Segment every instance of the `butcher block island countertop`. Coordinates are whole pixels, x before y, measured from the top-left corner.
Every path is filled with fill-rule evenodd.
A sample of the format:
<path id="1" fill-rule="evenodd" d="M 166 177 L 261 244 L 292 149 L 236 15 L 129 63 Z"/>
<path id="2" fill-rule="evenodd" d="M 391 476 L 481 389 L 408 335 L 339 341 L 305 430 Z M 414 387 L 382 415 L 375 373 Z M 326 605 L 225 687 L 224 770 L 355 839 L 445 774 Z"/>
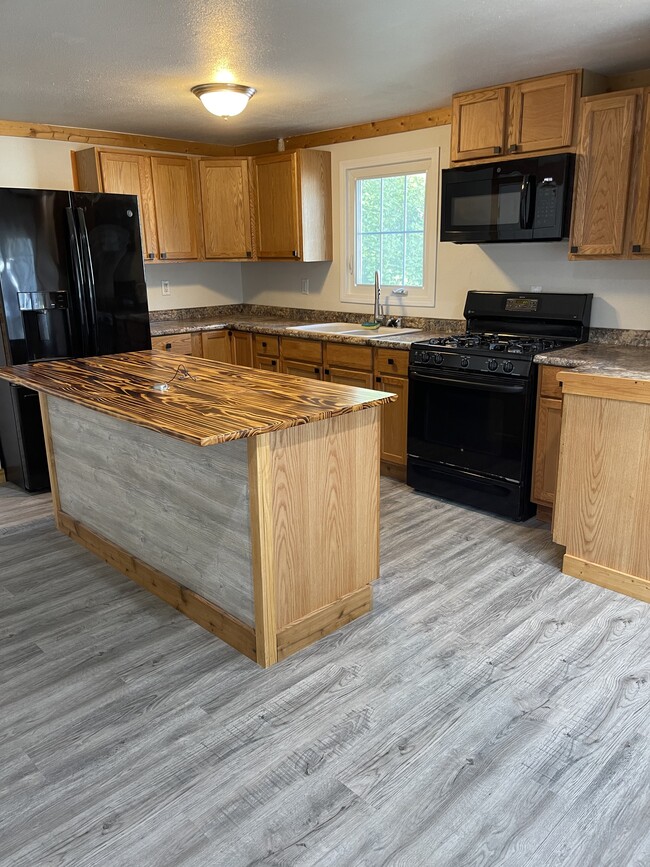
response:
<path id="1" fill-rule="evenodd" d="M 379 575 L 379 447 L 381 406 L 396 399 L 394 394 L 309 380 L 156 351 L 49 362 L 0 369 L 0 377 L 39 391 L 57 525 L 64 533 L 265 668 L 371 610 L 373 582 Z M 160 383 L 170 383 L 167 391 L 152 390 Z"/>
<path id="2" fill-rule="evenodd" d="M 114 355 L 47 362 L 0 369 L 0 376 L 43 393 L 59 397 L 98 411 L 200 446 L 207 446 L 313 422 L 387 403 L 397 399 L 389 393 L 333 384 L 153 350 Z M 153 391 L 153 385 L 171 383 L 168 391 Z M 183 369 L 191 375 L 184 379 Z"/>

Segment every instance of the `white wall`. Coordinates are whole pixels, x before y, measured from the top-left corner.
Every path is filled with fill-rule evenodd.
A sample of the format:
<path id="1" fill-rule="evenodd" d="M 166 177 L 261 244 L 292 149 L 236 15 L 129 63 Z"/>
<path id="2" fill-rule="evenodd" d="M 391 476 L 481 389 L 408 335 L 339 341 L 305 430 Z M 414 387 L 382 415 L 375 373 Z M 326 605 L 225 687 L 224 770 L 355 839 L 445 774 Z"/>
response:
<path id="1" fill-rule="evenodd" d="M 241 267 L 239 263 L 192 263 L 170 264 L 146 265 L 145 272 L 148 289 L 150 310 L 161 310 L 174 308 L 208 306 L 242 302 Z M 0 186 L 52 189 L 71 189 L 73 184 L 70 152 L 88 145 L 54 141 L 0 136 Z M 171 296 L 161 296 L 161 280 L 169 280 Z"/>
<path id="2" fill-rule="evenodd" d="M 592 324 L 598 327 L 650 329 L 650 261 L 594 262 L 568 262 L 568 242 L 544 244 L 460 245 L 445 243 L 439 245 L 436 304 L 433 308 L 404 307 L 399 310 L 410 315 L 443 318 L 461 318 L 467 289 L 528 291 L 532 285 L 541 285 L 545 291 L 594 292 Z M 248 263 L 241 268 L 244 302 L 319 309 L 367 312 L 368 306 L 340 302 L 339 162 L 346 160 L 440 147 L 442 168 L 449 165 L 450 126 L 441 127 L 331 146 L 333 178 L 334 257 L 333 263 L 298 264 L 294 263 Z M 310 295 L 301 294 L 301 280 L 305 277 L 310 279 Z"/>

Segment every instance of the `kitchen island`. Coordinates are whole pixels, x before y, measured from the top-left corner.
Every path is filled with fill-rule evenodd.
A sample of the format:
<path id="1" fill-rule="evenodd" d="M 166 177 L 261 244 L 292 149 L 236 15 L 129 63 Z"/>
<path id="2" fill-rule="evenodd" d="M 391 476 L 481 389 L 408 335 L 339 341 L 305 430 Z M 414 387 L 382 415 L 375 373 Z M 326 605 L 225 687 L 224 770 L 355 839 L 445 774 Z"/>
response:
<path id="1" fill-rule="evenodd" d="M 147 351 L 110 356 L 49 362 L 0 369 L 0 376 L 40 392 L 57 527 L 76 541 L 265 668 L 370 610 L 372 603 L 372 582 L 379 574 L 379 415 L 382 405 L 396 400 L 393 394 L 302 379 L 163 352 Z"/>

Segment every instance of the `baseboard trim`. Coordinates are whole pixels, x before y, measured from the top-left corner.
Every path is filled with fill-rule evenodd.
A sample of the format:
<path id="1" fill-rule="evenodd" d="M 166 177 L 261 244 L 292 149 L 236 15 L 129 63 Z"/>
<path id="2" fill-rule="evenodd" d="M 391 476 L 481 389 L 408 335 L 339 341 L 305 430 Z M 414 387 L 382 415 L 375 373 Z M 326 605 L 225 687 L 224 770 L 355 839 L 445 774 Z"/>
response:
<path id="1" fill-rule="evenodd" d="M 282 628 L 277 634 L 277 651 L 278 661 L 292 654 L 315 642 L 346 624 L 368 612 L 372 609 L 372 588 L 370 584 Z"/>
<path id="2" fill-rule="evenodd" d="M 650 580 L 635 576 L 570 555 L 564 554 L 562 571 L 568 575 L 603 587 L 639 600 L 650 603 Z"/>
<path id="3" fill-rule="evenodd" d="M 60 510 L 57 514 L 57 525 L 62 532 L 132 580 L 252 660 L 257 662 L 255 629 L 237 619 L 216 605 L 163 573 L 148 565 Z"/>
<path id="4" fill-rule="evenodd" d="M 393 478 L 402 482 L 406 482 L 406 466 L 384 461 L 380 461 L 380 474 L 386 476 Z"/>

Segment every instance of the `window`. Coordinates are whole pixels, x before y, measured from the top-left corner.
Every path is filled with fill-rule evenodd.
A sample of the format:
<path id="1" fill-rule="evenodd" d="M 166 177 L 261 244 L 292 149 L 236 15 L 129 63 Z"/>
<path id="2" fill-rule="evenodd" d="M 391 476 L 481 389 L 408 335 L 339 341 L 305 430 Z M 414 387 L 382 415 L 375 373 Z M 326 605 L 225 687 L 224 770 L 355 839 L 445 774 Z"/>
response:
<path id="1" fill-rule="evenodd" d="M 379 271 L 382 289 L 382 302 L 394 310 L 407 306 L 433 306 L 435 299 L 435 259 L 437 243 L 438 180 L 439 150 L 435 149 L 430 152 L 389 156 L 341 164 L 341 203 L 342 247 L 342 274 L 341 297 L 343 301 L 372 303 L 374 299 L 374 273 Z"/>

